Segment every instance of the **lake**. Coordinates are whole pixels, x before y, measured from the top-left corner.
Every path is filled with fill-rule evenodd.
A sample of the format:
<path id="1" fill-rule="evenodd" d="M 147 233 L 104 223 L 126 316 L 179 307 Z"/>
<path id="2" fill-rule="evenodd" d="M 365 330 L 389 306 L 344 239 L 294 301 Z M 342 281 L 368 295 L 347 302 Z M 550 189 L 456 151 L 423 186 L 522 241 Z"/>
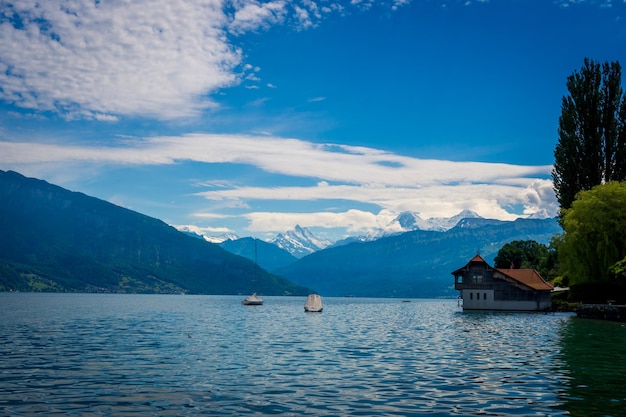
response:
<path id="1" fill-rule="evenodd" d="M 8 416 L 54 415 L 177 416 L 205 415 L 210 416 L 268 415 L 309 416 L 626 416 L 626 327 L 621 323 L 585 320 L 566 313 L 523 313 L 461 312 L 455 300 L 409 300 L 324 297 L 324 313 L 304 313 L 304 297 L 266 297 L 264 306 L 241 306 L 242 296 L 137 295 L 0 293 L 0 414 Z"/>

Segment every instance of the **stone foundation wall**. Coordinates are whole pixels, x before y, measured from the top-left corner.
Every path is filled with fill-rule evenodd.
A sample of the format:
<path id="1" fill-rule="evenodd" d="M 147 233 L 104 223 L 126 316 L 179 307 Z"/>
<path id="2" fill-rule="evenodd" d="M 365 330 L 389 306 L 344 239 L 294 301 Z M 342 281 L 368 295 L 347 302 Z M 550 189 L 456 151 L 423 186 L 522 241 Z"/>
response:
<path id="1" fill-rule="evenodd" d="M 615 321 L 626 322 L 626 305 L 594 304 L 584 304 L 577 307 L 576 311 L 577 317 L 583 318 L 598 319 Z"/>

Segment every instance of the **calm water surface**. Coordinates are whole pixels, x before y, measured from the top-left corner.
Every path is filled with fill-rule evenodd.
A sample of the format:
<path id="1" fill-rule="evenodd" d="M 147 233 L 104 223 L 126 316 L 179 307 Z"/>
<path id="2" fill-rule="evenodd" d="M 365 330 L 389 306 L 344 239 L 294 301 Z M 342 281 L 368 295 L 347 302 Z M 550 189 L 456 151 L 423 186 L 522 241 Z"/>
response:
<path id="1" fill-rule="evenodd" d="M 264 307 L 241 306 L 242 297 L 216 296 L 49 294 L 0 293 L 0 414 L 10 416 L 42 415 L 121 416 L 209 415 L 366 416 L 626 416 L 626 327 L 619 323 L 582 320 L 567 314 L 471 313 L 459 311 L 455 301 L 336 298 L 324 298 L 324 313 L 304 313 L 304 297 L 267 297 Z"/>

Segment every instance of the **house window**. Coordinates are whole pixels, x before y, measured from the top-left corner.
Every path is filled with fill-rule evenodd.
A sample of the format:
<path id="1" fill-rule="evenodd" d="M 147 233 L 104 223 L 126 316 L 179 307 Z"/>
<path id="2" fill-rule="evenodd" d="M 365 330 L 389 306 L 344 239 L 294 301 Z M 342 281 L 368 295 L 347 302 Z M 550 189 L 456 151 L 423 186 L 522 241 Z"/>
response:
<path id="1" fill-rule="evenodd" d="M 477 300 L 480 300 L 480 293 L 477 293 Z"/>
<path id="2" fill-rule="evenodd" d="M 486 301 L 487 297 L 487 294 L 485 293 L 484 292 L 483 297 Z"/>
<path id="3" fill-rule="evenodd" d="M 476 283 L 482 283 L 483 281 L 483 276 L 481 275 L 473 275 L 473 282 Z"/>
<path id="4" fill-rule="evenodd" d="M 470 295 L 470 300 L 473 300 L 473 293 L 468 294 Z"/>

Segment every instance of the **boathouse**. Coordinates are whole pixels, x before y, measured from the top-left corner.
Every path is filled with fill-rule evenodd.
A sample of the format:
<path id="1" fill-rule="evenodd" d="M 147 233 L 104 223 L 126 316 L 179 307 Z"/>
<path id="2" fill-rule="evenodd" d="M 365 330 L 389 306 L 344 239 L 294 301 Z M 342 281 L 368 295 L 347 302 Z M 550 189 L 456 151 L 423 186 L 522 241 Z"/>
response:
<path id="1" fill-rule="evenodd" d="M 554 287 L 544 280 L 535 269 L 497 269 L 489 265 L 480 255 L 476 255 L 463 267 L 452 272 L 455 278 L 455 289 L 460 291 L 460 297 L 462 301 L 464 310 L 499 310 L 522 311 L 542 311 L 551 308 L 551 293 Z"/>

